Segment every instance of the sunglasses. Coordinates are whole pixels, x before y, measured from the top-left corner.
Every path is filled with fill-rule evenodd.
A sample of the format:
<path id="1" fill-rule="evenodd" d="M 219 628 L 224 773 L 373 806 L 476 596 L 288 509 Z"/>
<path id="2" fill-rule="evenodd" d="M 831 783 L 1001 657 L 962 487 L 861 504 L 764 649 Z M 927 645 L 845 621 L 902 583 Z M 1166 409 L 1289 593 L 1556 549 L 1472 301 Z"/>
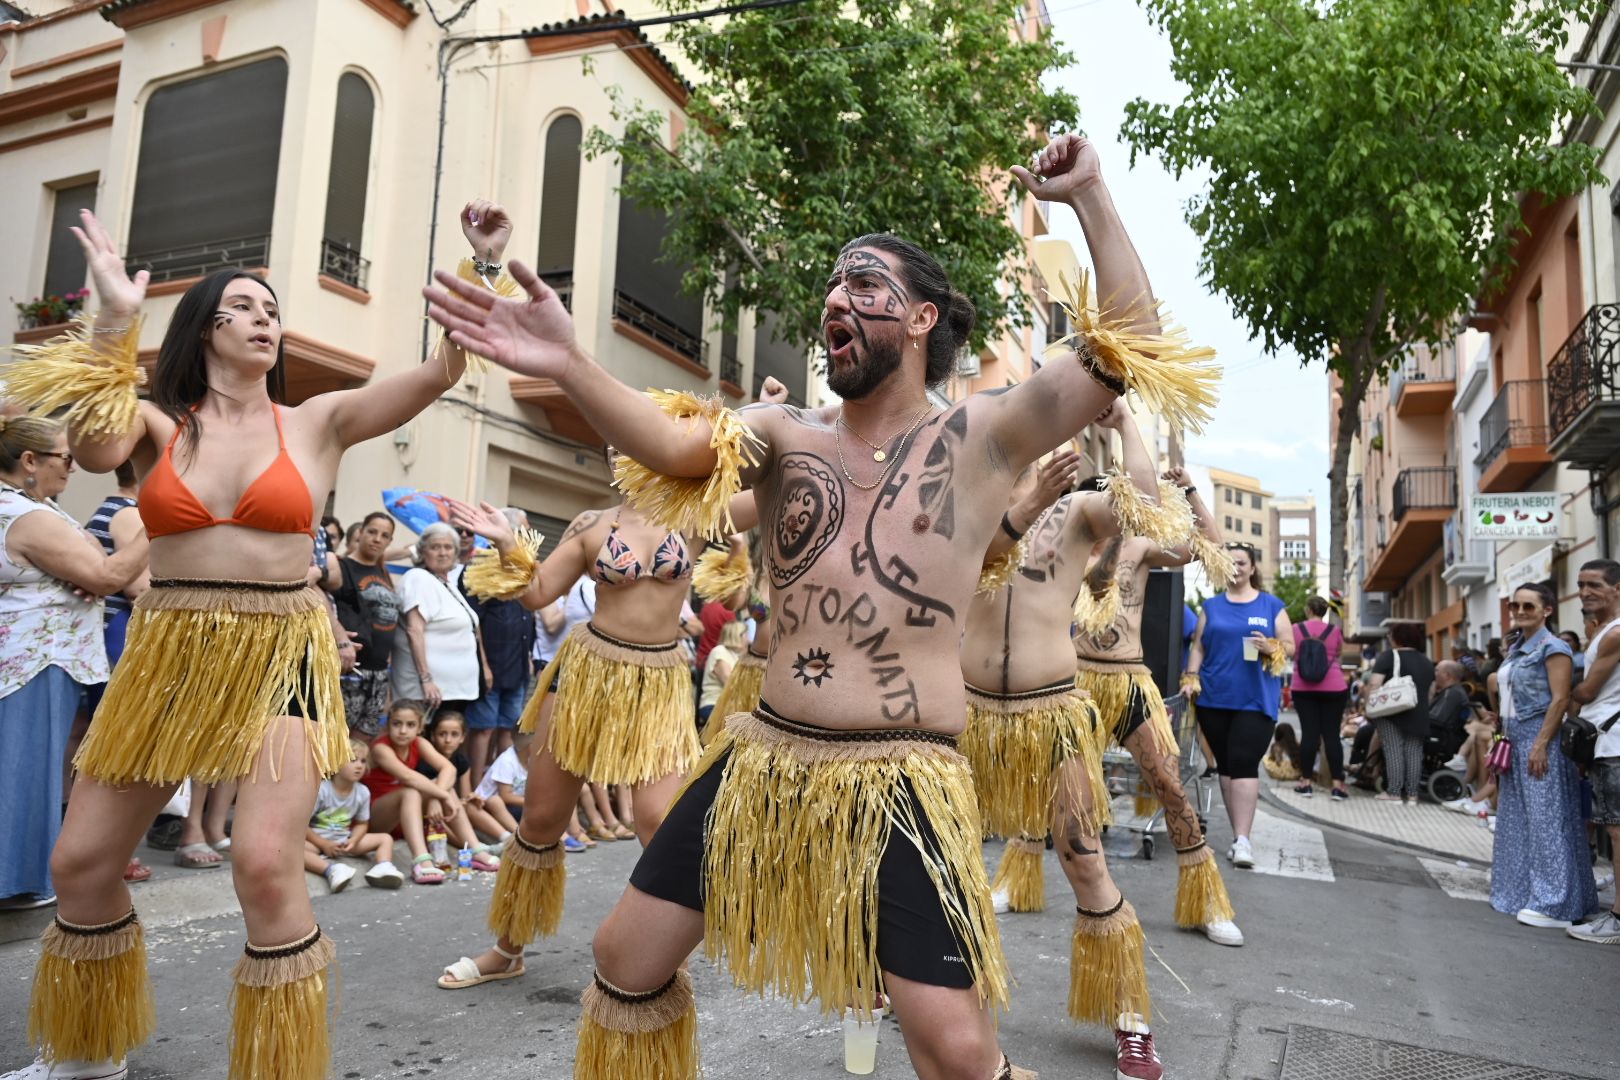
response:
<path id="1" fill-rule="evenodd" d="M 1507 606 L 1508 610 L 1512 612 L 1534 613 L 1540 609 L 1540 605 L 1534 602 L 1526 602 L 1522 603 L 1514 602 L 1510 602 Z"/>
<path id="2" fill-rule="evenodd" d="M 68 452 L 35 451 L 37 457 L 52 457 L 61 459 L 68 467 L 73 466 L 75 460 L 73 454 Z"/>

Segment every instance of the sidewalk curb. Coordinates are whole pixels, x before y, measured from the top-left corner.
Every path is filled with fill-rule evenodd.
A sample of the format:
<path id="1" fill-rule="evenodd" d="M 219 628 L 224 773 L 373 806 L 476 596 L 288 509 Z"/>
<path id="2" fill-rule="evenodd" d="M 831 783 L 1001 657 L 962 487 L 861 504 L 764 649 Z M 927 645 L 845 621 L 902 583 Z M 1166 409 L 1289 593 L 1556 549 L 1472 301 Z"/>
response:
<path id="1" fill-rule="evenodd" d="M 1298 820 L 1305 821 L 1319 827 L 1332 829 L 1359 837 L 1384 843 L 1415 853 L 1452 862 L 1462 861 L 1487 868 L 1492 866 L 1492 860 L 1481 860 L 1458 853 L 1431 848 L 1306 814 L 1277 798 L 1266 785 L 1262 785 L 1260 792 L 1262 800 L 1270 807 Z"/>

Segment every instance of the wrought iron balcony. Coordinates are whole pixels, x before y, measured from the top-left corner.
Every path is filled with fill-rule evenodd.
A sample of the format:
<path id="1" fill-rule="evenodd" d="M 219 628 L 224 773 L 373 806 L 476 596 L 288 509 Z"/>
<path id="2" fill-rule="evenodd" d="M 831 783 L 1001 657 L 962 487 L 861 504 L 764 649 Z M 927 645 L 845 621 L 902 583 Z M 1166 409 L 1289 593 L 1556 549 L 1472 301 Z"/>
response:
<path id="1" fill-rule="evenodd" d="M 320 274 L 366 292 L 370 260 L 363 258 L 358 250 L 336 240 L 328 238 L 322 240 Z"/>
<path id="2" fill-rule="evenodd" d="M 200 277 L 215 270 L 231 267 L 263 268 L 268 266 L 270 235 L 229 239 L 165 251 L 149 252 L 131 252 L 125 261 L 131 270 L 148 269 L 152 283 Z"/>
<path id="3" fill-rule="evenodd" d="M 1389 377 L 1390 396 L 1398 416 L 1441 415 L 1449 411 L 1456 387 L 1456 354 L 1453 348 L 1445 348 L 1437 351 L 1420 350 L 1419 354 L 1409 358 L 1391 371 Z"/>
<path id="4" fill-rule="evenodd" d="M 1602 469 L 1620 452 L 1620 329 L 1620 304 L 1593 305 L 1547 365 L 1547 390 L 1551 453 L 1557 458 L 1582 468 Z"/>
<path id="5" fill-rule="evenodd" d="M 542 281 L 556 292 L 565 309 L 572 311 L 572 293 L 574 284 L 571 270 L 543 273 L 538 275 Z"/>
<path id="6" fill-rule="evenodd" d="M 720 359 L 720 379 L 737 387 L 743 386 L 742 365 L 735 355 L 723 352 Z"/>
<path id="7" fill-rule="evenodd" d="M 615 290 L 614 319 L 632 327 L 681 356 L 708 369 L 707 342 L 660 315 L 644 303 L 621 290 Z"/>
<path id="8" fill-rule="evenodd" d="M 1506 381 L 1480 421 L 1479 451 L 1474 462 L 1482 470 L 1479 490 L 1487 492 L 1512 491 L 1532 479 L 1551 461 L 1546 448 L 1549 432 L 1545 381 L 1537 379 Z"/>
<path id="9" fill-rule="evenodd" d="M 1392 518 L 1399 523 L 1411 510 L 1432 510 L 1450 513 L 1457 508 L 1458 489 L 1456 469 L 1450 466 L 1406 468 L 1396 476 L 1392 497 Z"/>

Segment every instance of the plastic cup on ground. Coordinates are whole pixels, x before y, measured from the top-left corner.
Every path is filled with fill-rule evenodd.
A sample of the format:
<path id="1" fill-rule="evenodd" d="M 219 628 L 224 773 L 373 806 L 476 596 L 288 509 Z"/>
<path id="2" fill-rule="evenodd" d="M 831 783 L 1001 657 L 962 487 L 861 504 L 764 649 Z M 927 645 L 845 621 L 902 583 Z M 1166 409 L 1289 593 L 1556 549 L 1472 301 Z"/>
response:
<path id="1" fill-rule="evenodd" d="M 857 1075 L 869 1075 L 874 1072 L 879 1030 L 879 1018 L 875 1016 L 867 1022 L 861 1022 L 855 1015 L 849 1014 L 843 1020 L 845 1067 L 847 1073 Z"/>

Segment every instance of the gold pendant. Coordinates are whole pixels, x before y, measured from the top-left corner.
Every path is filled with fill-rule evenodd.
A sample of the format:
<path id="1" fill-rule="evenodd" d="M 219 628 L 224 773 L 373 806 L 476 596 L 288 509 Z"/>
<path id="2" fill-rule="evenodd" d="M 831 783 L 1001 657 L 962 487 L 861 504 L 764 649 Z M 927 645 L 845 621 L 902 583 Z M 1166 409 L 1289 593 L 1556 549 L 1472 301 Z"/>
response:
<path id="1" fill-rule="evenodd" d="M 886 460 L 887 456 L 883 450 L 879 449 L 874 452 L 873 456 L 873 460 L 880 463 Z"/>

